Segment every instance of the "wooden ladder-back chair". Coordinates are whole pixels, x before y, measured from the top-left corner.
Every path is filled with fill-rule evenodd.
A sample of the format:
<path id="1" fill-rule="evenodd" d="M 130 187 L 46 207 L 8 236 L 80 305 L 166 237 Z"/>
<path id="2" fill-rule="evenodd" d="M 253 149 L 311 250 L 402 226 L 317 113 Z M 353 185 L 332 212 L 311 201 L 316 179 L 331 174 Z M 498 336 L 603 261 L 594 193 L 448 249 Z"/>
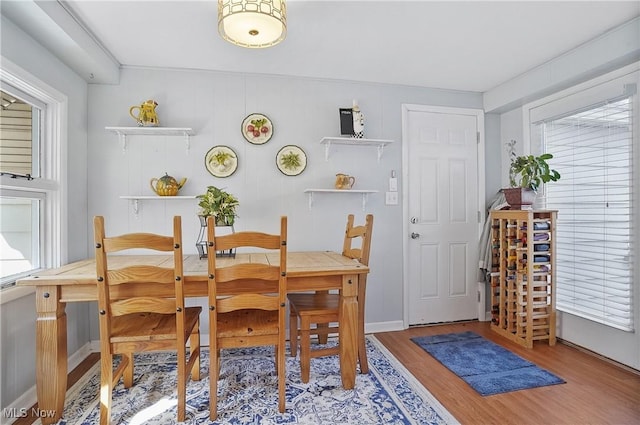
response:
<path id="1" fill-rule="evenodd" d="M 339 333 L 339 328 L 336 324 L 339 320 L 339 309 L 340 295 L 322 290 L 315 293 L 294 293 L 288 295 L 290 312 L 290 320 L 289 325 L 291 354 L 294 358 L 297 354 L 298 336 L 300 336 L 300 353 L 301 375 L 302 382 L 308 383 L 310 372 L 310 358 L 339 354 L 339 346 L 311 349 L 311 335 L 317 335 L 319 344 L 323 345 L 327 343 L 327 336 L 331 333 Z M 373 215 L 367 214 L 364 225 L 354 226 L 354 215 L 348 216 L 343 245 L 342 255 L 358 261 L 364 265 L 369 265 L 369 259 L 373 221 Z M 366 281 L 368 275 L 362 274 L 359 279 L 358 294 L 358 359 L 361 373 L 368 373 L 368 364 L 365 345 L 364 332 Z M 361 245 L 353 247 L 352 242 L 359 237 Z M 313 323 L 316 327 L 312 328 Z"/>
<path id="2" fill-rule="evenodd" d="M 129 388 L 133 383 L 134 360 L 133 353 L 146 351 L 177 350 L 177 385 L 178 394 L 177 421 L 185 421 L 186 385 L 190 374 L 195 381 L 200 379 L 200 348 L 199 317 L 202 307 L 185 307 L 183 284 L 183 264 L 181 218 L 177 216 L 173 218 L 173 236 L 167 236 L 148 233 L 134 233 L 106 238 L 103 217 L 94 217 L 95 252 L 97 275 L 101 360 L 100 425 L 109 425 L 111 417 L 112 390 L 122 376 L 125 388 Z M 108 254 L 131 249 L 144 249 L 166 252 L 173 251 L 173 260 L 170 267 L 137 264 L 137 257 L 120 255 L 117 262 L 122 266 L 114 269 L 115 257 Z M 121 360 L 116 369 L 113 369 L 113 355 L 121 355 Z M 187 342 L 189 342 L 189 355 L 187 359 Z M 158 297 L 156 293 L 163 293 L 163 298 Z"/>
<path id="3" fill-rule="evenodd" d="M 246 231 L 215 237 L 215 223 L 211 216 L 207 221 L 208 281 L 210 343 L 210 418 L 213 422 L 217 417 L 217 398 L 221 349 L 271 345 L 275 345 L 276 369 L 278 385 L 279 412 L 285 413 L 285 383 L 286 293 L 287 217 L 281 217 L 280 234 L 269 234 L 252 231 Z M 224 251 L 243 247 L 250 247 L 279 251 L 279 256 L 273 258 L 272 264 L 252 263 L 247 255 L 247 261 L 242 261 L 244 255 L 239 253 L 233 261 L 225 259 L 226 267 L 216 263 L 216 251 Z M 238 292 L 228 296 L 217 296 L 218 285 L 224 285 L 227 293 L 233 288 L 237 288 Z"/>

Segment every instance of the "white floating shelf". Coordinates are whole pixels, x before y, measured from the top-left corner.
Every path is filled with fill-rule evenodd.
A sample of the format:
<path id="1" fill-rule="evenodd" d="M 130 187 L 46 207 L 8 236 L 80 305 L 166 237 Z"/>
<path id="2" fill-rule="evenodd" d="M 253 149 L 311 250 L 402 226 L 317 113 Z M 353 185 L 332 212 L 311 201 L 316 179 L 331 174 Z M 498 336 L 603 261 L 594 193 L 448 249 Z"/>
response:
<path id="1" fill-rule="evenodd" d="M 362 146 L 372 146 L 377 147 L 378 155 L 378 161 L 380 161 L 385 146 L 394 142 L 393 140 L 379 139 L 375 139 L 343 137 L 325 137 L 321 139 L 320 143 L 325 145 L 325 160 L 327 161 L 329 157 L 329 152 L 332 145 Z"/>
<path id="2" fill-rule="evenodd" d="M 196 199 L 196 195 L 188 195 L 168 196 L 146 195 L 124 195 L 119 198 L 124 199 L 130 200 L 133 207 L 134 213 L 137 217 L 139 210 L 139 201 L 144 200 L 177 200 L 192 199 Z"/>
<path id="3" fill-rule="evenodd" d="M 126 135 L 153 135 L 158 136 L 162 135 L 175 136 L 183 136 L 185 140 L 187 152 L 190 147 L 190 136 L 195 134 L 192 128 L 160 127 L 105 127 L 105 130 L 114 132 L 118 135 L 122 146 L 123 152 L 126 151 Z"/>
<path id="4" fill-rule="evenodd" d="M 313 205 L 313 201 L 314 193 L 330 193 L 353 194 L 360 194 L 362 197 L 362 208 L 364 212 L 366 206 L 366 202 L 369 194 L 380 192 L 377 190 L 371 190 L 349 189 L 340 190 L 338 189 L 305 189 L 304 192 L 308 194 L 309 209 L 311 209 Z"/>
<path id="5" fill-rule="evenodd" d="M 185 195 L 169 196 L 147 195 L 123 195 L 119 197 L 122 199 L 128 199 L 151 200 L 162 200 L 183 199 L 195 199 L 197 195 Z"/>

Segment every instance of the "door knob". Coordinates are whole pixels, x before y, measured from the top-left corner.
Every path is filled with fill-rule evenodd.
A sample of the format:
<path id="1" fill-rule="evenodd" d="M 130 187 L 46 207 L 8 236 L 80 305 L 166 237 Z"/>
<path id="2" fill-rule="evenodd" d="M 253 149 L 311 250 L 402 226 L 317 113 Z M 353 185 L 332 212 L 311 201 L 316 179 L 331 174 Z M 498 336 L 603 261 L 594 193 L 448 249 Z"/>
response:
<path id="1" fill-rule="evenodd" d="M 414 217 L 416 216 L 412 217 L 411 217 L 410 221 L 412 224 L 416 224 L 418 221 L 418 217 Z"/>
<path id="2" fill-rule="evenodd" d="M 411 236 L 412 239 L 416 239 L 420 237 L 420 234 L 415 232 L 412 232 L 410 236 Z"/>

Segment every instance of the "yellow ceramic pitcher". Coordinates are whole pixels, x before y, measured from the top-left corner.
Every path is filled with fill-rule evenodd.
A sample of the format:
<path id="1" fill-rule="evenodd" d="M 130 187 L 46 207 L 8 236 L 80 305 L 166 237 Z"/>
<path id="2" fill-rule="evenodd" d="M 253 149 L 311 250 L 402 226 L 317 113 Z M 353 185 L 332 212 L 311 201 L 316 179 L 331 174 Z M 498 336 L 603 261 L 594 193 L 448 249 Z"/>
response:
<path id="1" fill-rule="evenodd" d="M 355 183 L 355 177 L 341 173 L 336 174 L 335 188 L 338 189 L 351 189 Z"/>
<path id="2" fill-rule="evenodd" d="M 155 109 L 158 104 L 152 99 L 146 101 L 139 106 L 132 106 L 129 112 L 132 117 L 136 120 L 139 126 L 159 126 L 159 121 Z M 137 110 L 137 116 L 133 111 Z"/>

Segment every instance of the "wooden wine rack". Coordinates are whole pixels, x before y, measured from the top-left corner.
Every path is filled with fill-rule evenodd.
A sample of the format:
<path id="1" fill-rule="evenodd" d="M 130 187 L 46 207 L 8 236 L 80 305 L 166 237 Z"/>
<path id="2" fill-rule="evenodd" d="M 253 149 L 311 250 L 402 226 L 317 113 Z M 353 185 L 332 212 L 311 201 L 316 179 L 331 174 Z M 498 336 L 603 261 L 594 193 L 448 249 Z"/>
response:
<path id="1" fill-rule="evenodd" d="M 549 345 L 556 345 L 555 277 L 555 228 L 557 211 L 545 210 L 497 210 L 490 213 L 491 226 L 492 260 L 490 277 L 491 293 L 491 328 L 500 334 L 526 347 L 532 348 L 535 340 L 548 340 Z"/>

